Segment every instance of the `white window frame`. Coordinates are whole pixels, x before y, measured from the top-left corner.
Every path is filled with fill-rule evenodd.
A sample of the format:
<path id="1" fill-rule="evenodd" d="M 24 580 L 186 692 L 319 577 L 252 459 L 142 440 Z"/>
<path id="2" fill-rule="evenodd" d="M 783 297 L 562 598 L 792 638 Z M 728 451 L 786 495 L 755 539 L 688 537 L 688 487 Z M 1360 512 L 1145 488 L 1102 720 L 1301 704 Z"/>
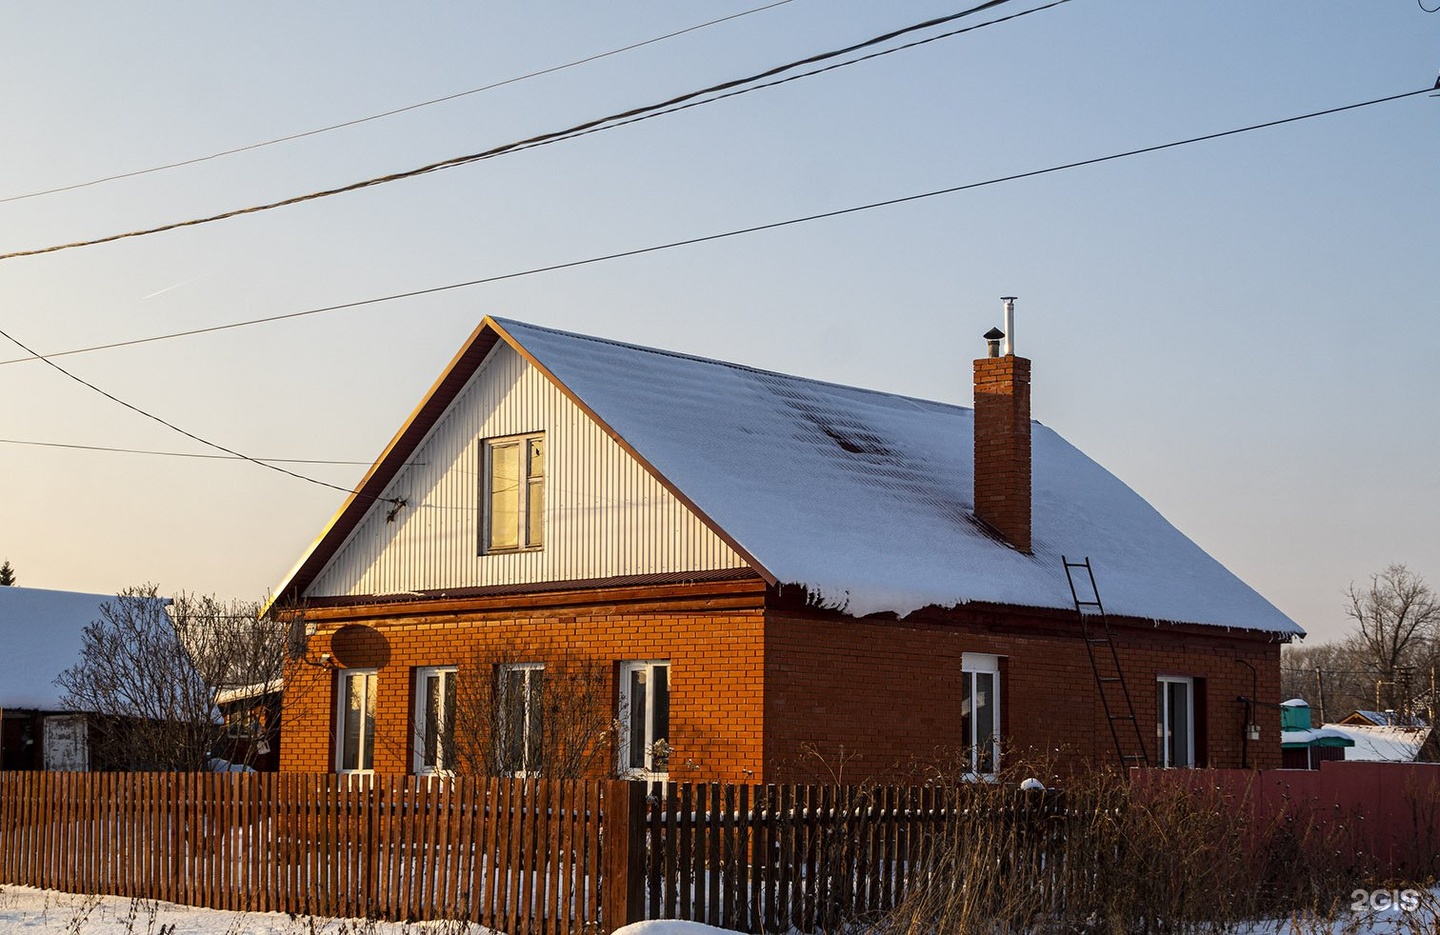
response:
<path id="1" fill-rule="evenodd" d="M 449 759 L 453 752 L 454 706 L 458 680 L 458 667 L 454 665 L 415 667 L 412 715 L 412 770 L 417 775 L 452 775 L 454 771 Z M 437 711 L 435 763 L 426 763 L 429 707 L 429 681 L 432 677 L 440 680 L 439 706 Z"/>
<path id="2" fill-rule="evenodd" d="M 504 663 L 496 666 L 497 695 L 501 685 L 508 685 L 509 675 L 515 672 L 525 672 L 521 717 L 523 725 L 522 748 L 526 754 L 519 768 L 506 760 L 510 728 L 509 719 L 510 715 L 508 694 L 498 695 L 495 715 L 496 743 L 496 763 L 503 774 L 520 778 L 537 777 L 543 774 L 544 719 L 543 719 L 545 663 Z M 534 739 L 534 750 L 539 761 L 531 769 L 528 754 L 532 748 L 531 732 L 534 725 L 534 706 L 538 706 L 540 717 L 540 736 Z M 538 693 L 535 687 L 534 673 L 540 673 L 541 679 Z"/>
<path id="3" fill-rule="evenodd" d="M 962 704 L 963 746 L 970 776 L 995 776 L 1001 763 L 1001 701 L 1002 691 L 999 655 L 966 652 L 962 656 Z M 969 708 L 986 682 L 990 684 L 989 725 L 982 725 Z M 982 727 L 989 727 L 988 742 L 983 735 Z"/>
<path id="4" fill-rule="evenodd" d="M 1157 680 L 1157 765 L 1166 768 L 1190 768 L 1196 766 L 1195 747 L 1195 700 L 1194 679 L 1189 677 L 1159 676 Z M 1184 688 L 1185 708 L 1185 743 L 1183 751 L 1172 751 L 1172 742 L 1175 726 L 1175 715 L 1172 709 L 1172 690 L 1171 686 L 1180 686 Z"/>
<path id="5" fill-rule="evenodd" d="M 543 548 L 545 536 L 544 508 L 546 483 L 545 464 L 547 456 L 545 433 L 541 431 L 482 440 L 482 453 L 480 537 L 481 554 L 507 554 L 539 550 Z M 497 450 L 518 448 L 519 473 L 515 495 L 515 515 L 514 544 L 496 544 L 494 533 L 494 503 L 496 499 L 494 473 Z M 531 445 L 539 442 L 539 452 L 537 458 Z M 532 514 L 538 514 L 538 522 L 532 522 Z"/>
<path id="6" fill-rule="evenodd" d="M 335 757 L 335 768 L 337 773 L 348 774 L 373 774 L 376 702 L 378 690 L 378 670 L 374 668 L 337 669 L 337 685 L 334 717 Z M 350 769 L 345 766 L 347 750 L 346 716 L 355 680 L 362 680 L 361 699 L 361 722 L 357 737 L 358 748 L 355 757 L 356 766 Z"/>
<path id="7" fill-rule="evenodd" d="M 623 661 L 619 667 L 618 719 L 620 727 L 617 748 L 617 773 L 623 778 L 666 781 L 668 777 L 670 706 L 670 699 L 673 695 L 673 681 L 671 677 L 671 663 L 667 660 Z M 643 711 L 638 712 L 643 738 L 643 766 L 632 763 L 632 734 L 636 725 L 632 694 L 632 676 L 643 672 L 646 687 Z M 656 736 L 659 720 L 655 704 L 656 694 L 651 688 L 656 684 L 657 670 L 664 670 L 666 683 L 664 720 L 666 736 Z M 662 761 L 656 744 L 663 741 L 666 745 Z"/>

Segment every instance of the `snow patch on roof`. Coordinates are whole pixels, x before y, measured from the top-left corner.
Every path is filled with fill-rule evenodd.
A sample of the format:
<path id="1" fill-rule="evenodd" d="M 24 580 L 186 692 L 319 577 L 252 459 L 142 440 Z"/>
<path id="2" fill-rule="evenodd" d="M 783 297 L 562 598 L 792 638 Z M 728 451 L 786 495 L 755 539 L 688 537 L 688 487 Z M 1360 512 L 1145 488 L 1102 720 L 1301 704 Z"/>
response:
<path id="1" fill-rule="evenodd" d="M 1131 489 L 1052 430 L 1033 423 L 1033 555 L 1019 554 L 973 519 L 973 409 L 829 383 L 499 319 L 492 319 L 715 524 L 780 582 L 804 584 L 816 596 L 857 616 L 977 602 L 1073 610 L 1061 556 L 1092 559 L 1105 607 L 1110 614 L 1301 635 L 1301 628 L 1178 531 Z"/>
<path id="2" fill-rule="evenodd" d="M 0 587 L 0 646 L 5 647 L 0 662 L 0 708 L 61 709 L 62 691 L 54 683 L 55 677 L 79 661 L 84 627 L 100 618 L 100 605 L 116 600 L 115 596 L 17 587 Z"/>

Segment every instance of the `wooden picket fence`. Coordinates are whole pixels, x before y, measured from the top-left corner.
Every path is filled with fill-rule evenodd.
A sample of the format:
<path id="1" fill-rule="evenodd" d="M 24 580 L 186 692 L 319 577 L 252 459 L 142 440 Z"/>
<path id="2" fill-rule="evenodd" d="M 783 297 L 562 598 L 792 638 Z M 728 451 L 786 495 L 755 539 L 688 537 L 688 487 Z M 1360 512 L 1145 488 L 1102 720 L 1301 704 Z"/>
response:
<path id="1" fill-rule="evenodd" d="M 393 919 L 467 919 L 506 933 L 605 933 L 640 919 L 687 919 L 752 933 L 835 931 L 848 921 L 872 919 L 901 902 L 909 890 L 938 870 L 936 842 L 962 807 L 952 791 L 937 788 L 690 784 L 315 774 L 113 774 L 0 772 L 0 882 L 236 910 Z M 1058 799 L 1013 791 L 964 804 L 967 823 L 980 815 L 1006 832 L 987 841 L 996 858 L 1055 877 L 1040 884 L 1058 898 L 1077 885 L 1057 818 L 1064 811 Z"/>
<path id="2" fill-rule="evenodd" d="M 878 918 L 937 869 L 937 843 L 960 806 L 951 790 L 927 787 L 672 784 L 652 787 L 644 815 L 645 919 L 685 919 L 750 933 L 838 931 L 848 922 Z M 1065 848 L 1062 801 L 1054 795 L 1015 791 L 986 798 L 983 820 L 1004 830 L 985 839 L 995 861 L 1025 866 L 1042 890 L 1058 891 L 1076 886 L 1075 867 Z M 966 822 L 974 823 L 979 816 L 967 813 Z"/>
<path id="3" fill-rule="evenodd" d="M 398 776 L 353 778 L 331 774 L 115 774 L 0 772 L 0 881 L 69 891 L 163 900 L 218 909 L 397 919 L 460 918 L 510 933 L 570 933 L 610 931 L 628 917 L 626 879 L 632 872 L 623 845 L 603 852 L 601 830 L 607 817 L 631 825 L 629 806 L 642 792 L 628 783 Z M 602 918 L 605 903 L 621 910 L 619 922 Z M 622 868 L 607 875 L 606 856 Z M 606 900 L 606 883 L 622 888 Z"/>

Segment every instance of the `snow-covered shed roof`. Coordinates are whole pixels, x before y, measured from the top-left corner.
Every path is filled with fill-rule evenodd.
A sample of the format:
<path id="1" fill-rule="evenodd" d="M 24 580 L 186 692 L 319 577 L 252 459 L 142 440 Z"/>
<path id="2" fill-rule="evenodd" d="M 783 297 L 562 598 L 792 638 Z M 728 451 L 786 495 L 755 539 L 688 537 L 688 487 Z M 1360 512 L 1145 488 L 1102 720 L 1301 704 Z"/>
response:
<path id="1" fill-rule="evenodd" d="M 1282 748 L 1331 747 L 1354 747 L 1356 742 L 1349 735 L 1330 727 L 1321 727 L 1298 730 L 1282 730 Z"/>
<path id="2" fill-rule="evenodd" d="M 1074 608 L 1061 557 L 1091 558 L 1105 607 L 1111 614 L 1263 631 L 1287 637 L 1304 631 L 1172 526 L 1139 495 L 1048 427 L 1033 423 L 1033 553 L 1026 556 L 1006 544 L 973 518 L 973 409 L 808 379 L 487 316 L 322 536 L 276 592 L 282 600 L 302 593 L 422 437 L 499 340 L 507 342 L 559 387 L 772 582 L 803 584 L 818 597 L 857 616 L 977 602 L 1059 609 Z"/>
<path id="3" fill-rule="evenodd" d="M 101 605 L 114 600 L 116 596 L 9 586 L 0 588 L 0 708 L 60 710 L 62 692 L 54 683 L 56 676 L 79 662 L 84 628 L 99 618 Z"/>
<path id="4" fill-rule="evenodd" d="M 1326 724 L 1323 729 L 1340 734 L 1354 741 L 1353 747 L 1346 748 L 1345 760 L 1395 762 L 1411 762 L 1415 761 L 1430 734 L 1430 727 L 1405 727 L 1369 726 L 1350 724 Z"/>

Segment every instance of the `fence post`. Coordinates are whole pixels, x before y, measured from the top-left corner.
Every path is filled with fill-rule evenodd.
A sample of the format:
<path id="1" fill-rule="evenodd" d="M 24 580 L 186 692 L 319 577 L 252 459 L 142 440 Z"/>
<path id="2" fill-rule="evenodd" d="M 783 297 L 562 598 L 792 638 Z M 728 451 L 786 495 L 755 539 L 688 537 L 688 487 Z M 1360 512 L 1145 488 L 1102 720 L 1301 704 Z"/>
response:
<path id="1" fill-rule="evenodd" d="M 630 923 L 643 920 L 645 913 L 645 861 L 646 783 L 610 779 L 606 784 L 602 831 L 604 851 L 603 857 L 602 930 L 607 935 Z"/>

